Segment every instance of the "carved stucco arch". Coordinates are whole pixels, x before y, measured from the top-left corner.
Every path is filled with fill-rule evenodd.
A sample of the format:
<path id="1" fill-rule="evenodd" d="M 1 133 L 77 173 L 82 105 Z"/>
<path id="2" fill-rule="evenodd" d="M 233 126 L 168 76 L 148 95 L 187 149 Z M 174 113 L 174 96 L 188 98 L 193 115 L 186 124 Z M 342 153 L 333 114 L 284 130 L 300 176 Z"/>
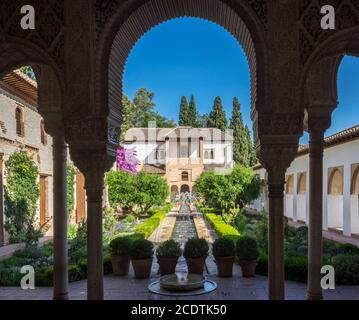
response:
<path id="1" fill-rule="evenodd" d="M 19 39 L 14 39 L 10 42 L 6 42 L 4 39 L 0 44 L 0 77 L 7 73 L 25 65 L 29 65 L 33 67 L 36 76 L 38 93 L 38 111 L 45 120 L 45 128 L 51 135 L 53 132 L 53 124 L 61 121 L 63 109 L 62 106 L 62 99 L 64 92 L 63 78 L 56 64 L 48 53 L 44 50 L 38 47 L 27 40 Z"/>
<path id="2" fill-rule="evenodd" d="M 266 56 L 264 32 L 263 26 L 255 13 L 250 7 L 247 1 L 238 1 L 235 5 L 232 1 L 222 0 L 149 0 L 145 1 L 137 1 L 139 5 L 130 9 L 120 7 L 107 24 L 100 37 L 97 55 L 98 61 L 97 87 L 100 91 L 97 96 L 100 100 L 97 105 L 109 112 L 109 126 L 118 127 L 121 119 L 122 78 L 128 56 L 136 42 L 147 32 L 159 24 L 172 19 L 182 17 L 192 17 L 201 18 L 215 23 L 223 27 L 234 36 L 242 47 L 247 57 L 251 76 L 251 96 L 252 114 L 259 110 L 259 106 L 266 106 Z M 231 7 L 226 3 L 231 2 Z"/>
<path id="3" fill-rule="evenodd" d="M 341 31 L 339 31 L 325 40 L 314 50 L 304 66 L 301 83 L 303 104 L 306 106 L 320 104 L 331 104 L 336 106 L 338 102 L 337 85 L 338 70 L 344 55 L 357 56 L 359 57 L 359 26 Z"/>

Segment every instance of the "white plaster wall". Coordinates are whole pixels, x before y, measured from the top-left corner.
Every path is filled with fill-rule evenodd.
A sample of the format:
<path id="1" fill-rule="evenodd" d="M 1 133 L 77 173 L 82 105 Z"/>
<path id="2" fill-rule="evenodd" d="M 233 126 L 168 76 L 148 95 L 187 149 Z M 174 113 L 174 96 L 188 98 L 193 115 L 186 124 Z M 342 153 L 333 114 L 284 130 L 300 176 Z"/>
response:
<path id="1" fill-rule="evenodd" d="M 304 194 L 298 194 L 297 197 L 297 213 L 296 220 L 301 220 L 299 221 L 307 222 L 306 202 L 306 195 Z"/>
<path id="2" fill-rule="evenodd" d="M 328 204 L 327 202 L 328 210 L 328 228 L 343 228 L 343 196 L 339 195 L 328 195 Z"/>
<path id="3" fill-rule="evenodd" d="M 127 143 L 124 148 L 129 149 L 133 148 L 136 150 L 137 158 L 140 160 L 141 164 L 164 164 L 165 160 L 164 159 L 156 160 L 155 157 L 155 153 L 156 149 L 160 150 L 165 151 L 165 144 L 163 143 L 147 142 L 135 142 L 131 144 Z"/>
<path id="4" fill-rule="evenodd" d="M 351 198 L 351 232 L 354 234 L 359 234 L 359 196 L 357 195 L 352 195 Z"/>
<path id="5" fill-rule="evenodd" d="M 285 216 L 289 218 L 293 218 L 293 195 L 291 194 L 286 194 L 285 197 Z"/>
<path id="6" fill-rule="evenodd" d="M 207 150 L 212 149 L 214 150 L 214 159 L 205 159 L 204 157 L 204 164 L 228 164 L 232 163 L 232 144 L 229 142 L 222 143 L 220 142 L 214 142 L 212 143 L 204 142 L 204 153 L 206 149 Z"/>

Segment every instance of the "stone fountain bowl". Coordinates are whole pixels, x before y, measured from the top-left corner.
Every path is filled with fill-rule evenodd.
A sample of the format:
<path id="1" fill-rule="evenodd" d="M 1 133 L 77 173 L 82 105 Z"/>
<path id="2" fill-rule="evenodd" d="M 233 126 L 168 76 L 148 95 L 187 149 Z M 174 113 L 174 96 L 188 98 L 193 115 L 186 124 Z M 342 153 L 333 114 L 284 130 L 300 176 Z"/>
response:
<path id="1" fill-rule="evenodd" d="M 203 288 L 204 284 L 206 280 L 204 276 L 202 275 L 189 273 L 184 275 L 173 274 L 162 276 L 160 279 L 160 284 L 161 288 L 166 290 L 173 291 L 190 291 L 198 289 Z"/>

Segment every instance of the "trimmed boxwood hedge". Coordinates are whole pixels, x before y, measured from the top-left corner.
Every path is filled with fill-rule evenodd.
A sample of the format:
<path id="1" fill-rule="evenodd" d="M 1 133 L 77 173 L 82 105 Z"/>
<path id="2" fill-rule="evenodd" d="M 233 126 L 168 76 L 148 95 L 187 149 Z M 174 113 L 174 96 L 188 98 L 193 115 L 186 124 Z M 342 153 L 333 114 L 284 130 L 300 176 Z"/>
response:
<path id="1" fill-rule="evenodd" d="M 206 214 L 207 219 L 216 232 L 218 236 L 228 238 L 234 241 L 235 242 L 239 239 L 240 235 L 240 234 L 237 229 L 225 223 L 222 217 L 219 215 L 218 215 L 210 213 Z"/>
<path id="2" fill-rule="evenodd" d="M 135 231 L 136 234 L 140 234 L 145 238 L 147 239 L 154 231 L 165 217 L 167 213 L 167 211 L 163 211 L 159 210 L 149 218 L 143 222 L 143 223 L 136 226 Z"/>

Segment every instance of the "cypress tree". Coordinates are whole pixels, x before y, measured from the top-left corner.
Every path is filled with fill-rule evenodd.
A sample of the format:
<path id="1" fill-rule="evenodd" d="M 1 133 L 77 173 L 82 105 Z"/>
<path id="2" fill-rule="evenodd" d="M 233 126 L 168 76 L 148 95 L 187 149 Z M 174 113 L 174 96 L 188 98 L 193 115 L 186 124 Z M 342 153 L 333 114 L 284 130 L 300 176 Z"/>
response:
<path id="1" fill-rule="evenodd" d="M 189 109 L 188 120 L 189 120 L 188 125 L 193 127 L 197 127 L 197 111 L 195 102 L 194 95 L 192 95 L 191 98 L 189 105 Z"/>
<path id="2" fill-rule="evenodd" d="M 249 153 L 248 154 L 249 166 L 253 166 L 258 163 L 258 160 L 256 154 L 256 149 L 253 141 L 252 140 L 248 126 L 246 125 L 245 129 L 248 142 L 248 149 Z"/>
<path id="3" fill-rule="evenodd" d="M 233 134 L 233 159 L 235 163 L 240 165 L 247 166 L 248 164 L 248 146 L 247 148 L 248 139 L 246 136 L 243 121 L 242 114 L 240 110 L 240 105 L 237 97 L 233 98 L 233 109 L 231 118 L 230 123 L 230 128 Z"/>
<path id="4" fill-rule="evenodd" d="M 179 126 L 188 126 L 189 120 L 189 108 L 188 104 L 187 99 L 184 95 L 181 100 L 179 118 Z"/>
<path id="5" fill-rule="evenodd" d="M 223 131 L 227 130 L 227 120 L 225 110 L 224 110 L 222 105 L 221 98 L 220 97 L 216 97 L 214 103 L 213 109 L 210 114 L 209 116 L 208 123 L 208 127 L 213 128 L 217 128 Z"/>

